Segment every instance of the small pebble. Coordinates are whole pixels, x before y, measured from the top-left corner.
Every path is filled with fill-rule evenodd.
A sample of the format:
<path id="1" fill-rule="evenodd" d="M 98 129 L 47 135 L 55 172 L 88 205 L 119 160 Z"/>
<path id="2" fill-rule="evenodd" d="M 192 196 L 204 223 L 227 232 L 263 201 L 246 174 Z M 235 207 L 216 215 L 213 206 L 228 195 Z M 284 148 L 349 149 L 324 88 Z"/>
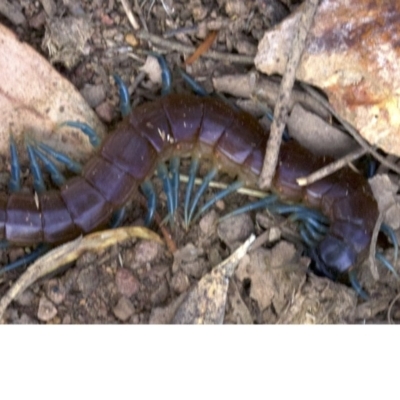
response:
<path id="1" fill-rule="evenodd" d="M 186 291 L 190 287 L 190 283 L 189 279 L 187 275 L 181 271 L 179 271 L 172 277 L 171 282 L 171 287 L 176 293 L 180 294 Z"/>
<path id="2" fill-rule="evenodd" d="M 48 299 L 46 297 L 42 297 L 39 302 L 38 312 L 37 315 L 38 319 L 44 322 L 48 322 L 49 321 L 57 315 L 57 310 L 53 303 Z"/>
<path id="3" fill-rule="evenodd" d="M 112 121 L 113 117 L 114 109 L 106 100 L 99 105 L 94 109 L 101 120 L 108 123 Z"/>
<path id="4" fill-rule="evenodd" d="M 124 297 L 121 297 L 117 304 L 113 309 L 113 312 L 116 317 L 123 322 L 127 320 L 134 314 L 135 310 L 134 306 L 133 305 L 129 299 L 123 296 Z"/>
<path id="5" fill-rule="evenodd" d="M 64 301 L 66 294 L 66 290 L 64 286 L 65 285 L 59 284 L 58 280 L 54 279 L 51 279 L 51 280 L 47 282 L 46 289 L 46 294 L 49 299 L 55 304 L 60 304 Z"/>
<path id="6" fill-rule="evenodd" d="M 169 294 L 169 289 L 168 284 L 165 280 L 160 283 L 160 284 L 152 294 L 151 293 L 150 299 L 153 305 L 157 306 L 160 305 L 165 302 Z"/>
<path id="7" fill-rule="evenodd" d="M 254 224 L 252 220 L 248 214 L 240 214 L 242 215 L 235 216 L 222 221 L 218 226 L 217 231 L 218 235 L 222 241 L 228 245 L 232 249 L 237 242 L 242 242 L 246 240 L 254 231 Z"/>
<path id="8" fill-rule="evenodd" d="M 94 85 L 86 84 L 82 90 L 81 91 L 82 96 L 83 96 L 89 105 L 93 108 L 97 107 L 98 106 L 105 100 L 106 96 L 105 91 L 103 85 Z"/>
<path id="9" fill-rule="evenodd" d="M 81 271 L 77 279 L 77 284 L 79 289 L 85 297 L 89 296 L 97 287 L 99 283 L 99 277 L 97 268 L 94 266 L 89 266 Z"/>
<path id="10" fill-rule="evenodd" d="M 209 235 L 214 232 L 216 231 L 216 222 L 218 218 L 218 216 L 214 209 L 209 212 L 201 219 L 199 223 L 199 226 L 201 230 L 205 235 Z"/>
<path id="11" fill-rule="evenodd" d="M 119 292 L 123 295 L 129 298 L 139 291 L 140 283 L 136 278 L 128 269 L 124 268 L 119 268 L 117 271 L 115 281 L 116 279 L 116 285 Z"/>
<path id="12" fill-rule="evenodd" d="M 134 252 L 132 254 L 132 260 L 125 260 L 126 264 L 130 266 L 131 269 L 137 269 L 144 266 L 157 260 L 162 250 L 162 246 L 154 241 L 139 241 L 135 246 Z"/>
<path id="13" fill-rule="evenodd" d="M 19 305 L 23 306 L 27 306 L 31 305 L 34 300 L 35 295 L 34 294 L 29 288 L 21 293 L 20 294 L 16 299 L 16 301 Z"/>

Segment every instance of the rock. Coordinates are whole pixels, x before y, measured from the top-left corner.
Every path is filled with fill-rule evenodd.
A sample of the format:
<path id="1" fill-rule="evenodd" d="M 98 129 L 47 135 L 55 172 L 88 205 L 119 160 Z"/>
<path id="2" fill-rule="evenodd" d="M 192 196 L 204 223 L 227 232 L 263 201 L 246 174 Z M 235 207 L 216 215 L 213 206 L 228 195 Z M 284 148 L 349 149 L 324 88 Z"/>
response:
<path id="1" fill-rule="evenodd" d="M 171 287 L 176 293 L 180 294 L 186 292 L 189 287 L 190 287 L 190 283 L 189 279 L 187 275 L 181 271 L 178 271 L 172 278 L 170 283 Z"/>
<path id="2" fill-rule="evenodd" d="M 136 278 L 128 269 L 124 268 L 118 268 L 116 275 L 116 284 L 117 288 L 120 293 L 128 298 L 135 294 L 139 290 L 140 284 Z"/>
<path id="3" fill-rule="evenodd" d="M 355 2 L 344 0 L 322 0 L 318 8 L 296 76 L 300 80 L 319 87 L 326 92 L 333 107 L 342 117 L 356 127 L 367 141 L 378 146 L 387 152 L 400 155 L 400 116 L 399 112 L 400 94 L 400 31 L 398 27 L 400 16 L 400 3 L 396 1 L 376 1 L 362 0 Z M 273 29 L 267 32 L 259 44 L 255 64 L 257 69 L 267 74 L 283 74 L 290 49 L 294 32 L 302 7 Z"/>
<path id="4" fill-rule="evenodd" d="M 323 156 L 328 155 L 338 158 L 345 156 L 350 152 L 359 148 L 358 143 L 347 134 L 328 123 L 314 113 L 308 111 L 298 104 L 295 104 L 293 108 L 287 123 L 290 136 L 295 139 L 314 154 Z"/>
<path id="5" fill-rule="evenodd" d="M 231 217 L 223 221 L 218 225 L 217 232 L 220 239 L 229 246 L 230 249 L 233 250 L 237 247 L 249 237 L 254 231 L 254 224 L 249 214 L 247 213 Z"/>
<path id="6" fill-rule="evenodd" d="M 77 279 L 77 284 L 79 289 L 82 293 L 84 297 L 88 297 L 97 287 L 99 283 L 99 274 L 97 269 L 94 265 L 86 268 L 81 271 Z"/>
<path id="7" fill-rule="evenodd" d="M 39 302 L 39 306 L 37 315 L 38 319 L 44 322 L 48 322 L 49 321 L 57 315 L 57 310 L 53 303 L 45 297 L 42 297 Z"/>
<path id="8" fill-rule="evenodd" d="M 113 312 L 116 317 L 123 322 L 127 320 L 134 314 L 135 310 L 134 306 L 133 305 L 129 299 L 123 296 L 124 297 L 121 297 L 117 304 L 113 309 Z"/>
<path id="9" fill-rule="evenodd" d="M 64 301 L 66 294 L 66 289 L 64 285 L 59 283 L 59 281 L 55 279 L 52 279 L 46 283 L 46 294 L 49 299 L 55 304 L 60 304 Z"/>
<path id="10" fill-rule="evenodd" d="M 82 90 L 81 91 L 82 96 L 83 96 L 89 105 L 93 108 L 97 107 L 99 105 L 104 101 L 106 97 L 105 90 L 103 85 L 94 85 L 86 84 Z"/>
<path id="11" fill-rule="evenodd" d="M 157 260 L 162 253 L 163 247 L 159 244 L 154 241 L 144 240 L 138 242 L 135 246 L 134 252 L 131 254 L 133 255 L 132 260 L 128 260 L 128 256 L 124 261 L 130 268 L 134 270 L 144 266 Z"/>

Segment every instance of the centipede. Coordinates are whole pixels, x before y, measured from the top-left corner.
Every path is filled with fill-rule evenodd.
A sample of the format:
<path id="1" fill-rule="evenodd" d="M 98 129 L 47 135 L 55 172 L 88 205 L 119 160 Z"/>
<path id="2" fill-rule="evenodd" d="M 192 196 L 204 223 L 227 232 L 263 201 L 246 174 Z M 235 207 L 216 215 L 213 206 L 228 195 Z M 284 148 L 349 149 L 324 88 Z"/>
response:
<path id="1" fill-rule="evenodd" d="M 139 189 L 146 192 L 146 184 L 156 170 L 163 171 L 159 166 L 170 160 L 178 161 L 181 157 L 194 159 L 193 165 L 197 165 L 200 160 L 207 159 L 213 166 L 213 177 L 218 170 L 237 178 L 234 189 L 240 186 L 256 187 L 263 164 L 268 138 L 268 131 L 251 115 L 244 111 L 235 109 L 220 99 L 213 97 L 200 97 L 193 94 L 168 94 L 152 102 L 145 103 L 126 113 L 123 119 L 106 137 L 78 175 L 61 182 L 59 189 L 37 191 L 37 195 L 16 191 L 8 195 L 0 193 L 0 238 L 3 242 L 16 246 L 31 246 L 45 243 L 53 246 L 102 228 L 108 224 L 114 214 L 133 198 Z M 297 179 L 313 172 L 332 162 L 332 158 L 316 156 L 293 139 L 282 143 L 272 187 L 275 197 L 284 202 L 301 203 L 306 207 L 321 212 L 326 220 L 328 227 L 324 232 L 324 236 L 311 250 L 311 255 L 319 272 L 331 278 L 348 274 L 365 259 L 368 253 L 374 227 L 379 213 L 377 204 L 367 180 L 360 174 L 346 167 L 310 185 L 304 187 L 297 185 Z M 43 158 L 40 151 L 35 150 L 35 154 Z M 174 212 L 173 204 L 168 210 Z"/>

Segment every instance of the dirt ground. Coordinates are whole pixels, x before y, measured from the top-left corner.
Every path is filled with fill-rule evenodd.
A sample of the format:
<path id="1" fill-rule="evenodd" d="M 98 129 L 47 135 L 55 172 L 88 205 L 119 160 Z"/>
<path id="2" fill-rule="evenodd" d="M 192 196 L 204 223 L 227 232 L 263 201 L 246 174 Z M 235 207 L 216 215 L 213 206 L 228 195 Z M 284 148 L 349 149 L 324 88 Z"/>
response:
<path id="1" fill-rule="evenodd" d="M 174 226 L 166 226 L 178 250 L 173 255 L 169 248 L 153 241 L 129 240 L 99 251 L 86 253 L 64 271 L 33 284 L 9 306 L 4 317 L 7 323 L 89 324 L 100 323 L 126 323 L 137 324 L 179 322 L 174 315 L 187 299 L 187 295 L 197 282 L 228 256 L 253 233 L 266 239 L 241 260 L 229 284 L 227 299 L 221 300 L 225 310 L 224 323 L 234 324 L 309 323 L 386 323 L 390 303 L 397 295 L 398 283 L 389 271 L 379 266 L 380 280 L 374 281 L 367 265 L 360 266 L 358 272 L 360 283 L 370 295 L 369 301 L 362 301 L 350 287 L 317 276 L 308 269 L 310 261 L 303 253 L 303 247 L 296 233 L 284 219 L 261 213 L 245 214 L 216 225 L 217 217 L 249 201 L 248 196 L 232 195 L 218 204 L 186 232 L 182 227 L 182 209 Z M 116 0 L 44 0 L 33 2 L 25 0 L 10 0 L 7 18 L 0 15 L 0 21 L 52 62 L 57 70 L 76 86 L 103 122 L 110 128 L 120 120 L 118 91 L 111 76 L 116 73 L 128 84 L 133 106 L 159 97 L 160 87 L 140 71 L 146 60 L 146 50 L 155 50 L 164 54 L 173 71 L 173 84 L 176 91 L 188 90 L 177 70 L 187 58 L 179 49 L 157 47 L 145 40 L 136 43 L 131 26 L 121 2 Z M 266 30 L 283 19 L 299 5 L 295 1 L 197 0 L 147 0 L 128 2 L 135 11 L 140 27 L 165 40 L 199 46 L 213 29 L 219 33 L 212 49 L 225 54 L 243 55 L 243 63 L 203 58 L 186 67 L 187 71 L 210 92 L 213 88 L 212 77 L 251 72 L 255 68 L 244 61 L 256 53 L 257 44 Z M 129 207 L 124 225 L 142 223 L 145 210 L 134 202 Z M 59 34 L 73 26 L 77 28 L 79 38 L 84 39 L 81 46 L 60 42 Z M 0 281 L 0 297 L 6 292 L 21 272 L 6 274 Z M 23 249 L 2 250 L 1 260 L 4 264 L 23 255 Z M 159 215 L 166 215 L 166 196 L 160 193 Z M 400 319 L 400 310 L 395 304 L 390 314 L 393 320 Z M 161 191 L 161 183 L 154 178 L 155 186 Z M 205 196 L 208 200 L 214 192 L 210 189 Z M 179 197 L 184 199 L 184 184 Z M 388 258 L 394 251 L 388 250 Z"/>

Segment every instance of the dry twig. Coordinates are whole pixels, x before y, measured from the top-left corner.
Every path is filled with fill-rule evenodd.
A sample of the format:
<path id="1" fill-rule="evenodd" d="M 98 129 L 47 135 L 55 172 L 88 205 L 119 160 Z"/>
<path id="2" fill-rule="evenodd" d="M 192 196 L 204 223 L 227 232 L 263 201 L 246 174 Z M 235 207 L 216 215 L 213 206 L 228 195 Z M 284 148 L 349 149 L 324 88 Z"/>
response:
<path id="1" fill-rule="evenodd" d="M 296 180 L 299 186 L 306 186 L 319 180 L 339 170 L 345 166 L 349 163 L 361 157 L 367 153 L 367 150 L 360 148 L 337 160 L 331 163 L 311 174 L 306 177 L 301 177 Z"/>
<path id="2" fill-rule="evenodd" d="M 155 45 L 159 46 L 167 50 L 171 50 L 179 52 L 185 54 L 192 54 L 196 50 L 194 46 L 187 45 L 176 41 L 170 40 L 165 39 L 157 35 L 142 30 L 134 33 L 138 39 L 139 39 L 148 41 Z M 210 50 L 202 55 L 203 57 L 218 60 L 223 61 L 227 63 L 234 63 L 246 65 L 252 65 L 254 62 L 254 57 L 245 55 L 235 54 L 231 54 L 221 53 L 216 51 Z"/>
<path id="3" fill-rule="evenodd" d="M 270 187 L 275 171 L 280 147 L 288 113 L 291 92 L 294 84 L 296 71 L 304 48 L 308 32 L 311 26 L 316 9 L 318 5 L 318 0 L 306 0 L 304 9 L 298 24 L 298 28 L 293 41 L 290 57 L 287 62 L 286 69 L 282 79 L 278 99 L 274 111 L 274 118 L 272 124 L 265 155 L 263 168 L 259 180 L 259 184 L 260 188 L 265 189 Z"/>

